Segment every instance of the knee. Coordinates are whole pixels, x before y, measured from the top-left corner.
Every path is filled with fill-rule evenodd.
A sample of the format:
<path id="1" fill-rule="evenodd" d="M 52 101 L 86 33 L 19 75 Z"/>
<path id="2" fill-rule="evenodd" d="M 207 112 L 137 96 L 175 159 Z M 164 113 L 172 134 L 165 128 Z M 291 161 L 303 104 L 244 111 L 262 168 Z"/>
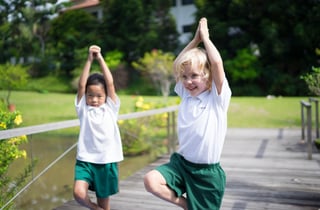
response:
<path id="1" fill-rule="evenodd" d="M 152 183 L 151 181 L 150 172 L 144 175 L 146 176 L 143 177 L 144 185 L 145 189 L 149 192 L 150 192 L 150 187 Z"/>
<path id="2" fill-rule="evenodd" d="M 157 187 L 159 183 L 159 178 L 157 173 L 160 173 L 158 172 L 153 170 L 153 171 L 148 172 L 144 177 L 143 179 L 145 188 L 147 191 L 152 193 L 156 191 L 158 187 Z"/>
<path id="3" fill-rule="evenodd" d="M 86 200 L 85 199 L 87 194 L 85 189 L 82 189 L 78 187 L 75 187 L 73 191 L 73 196 L 76 201 Z"/>

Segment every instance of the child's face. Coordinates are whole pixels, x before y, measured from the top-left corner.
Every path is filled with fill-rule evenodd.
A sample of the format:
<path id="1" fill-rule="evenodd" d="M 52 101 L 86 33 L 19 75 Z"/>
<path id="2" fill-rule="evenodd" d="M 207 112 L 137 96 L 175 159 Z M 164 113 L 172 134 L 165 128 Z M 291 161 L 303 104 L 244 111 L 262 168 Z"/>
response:
<path id="1" fill-rule="evenodd" d="M 95 107 L 98 107 L 105 103 L 106 99 L 106 94 L 104 89 L 102 85 L 89 85 L 87 88 L 86 97 L 86 101 L 87 105 Z"/>
<path id="2" fill-rule="evenodd" d="M 205 79 L 202 72 L 198 72 L 200 71 L 197 69 L 193 69 L 191 65 L 185 65 L 183 74 L 182 75 L 182 79 L 184 87 L 188 90 L 191 96 L 197 96 L 208 89 L 207 84 L 207 79 Z"/>

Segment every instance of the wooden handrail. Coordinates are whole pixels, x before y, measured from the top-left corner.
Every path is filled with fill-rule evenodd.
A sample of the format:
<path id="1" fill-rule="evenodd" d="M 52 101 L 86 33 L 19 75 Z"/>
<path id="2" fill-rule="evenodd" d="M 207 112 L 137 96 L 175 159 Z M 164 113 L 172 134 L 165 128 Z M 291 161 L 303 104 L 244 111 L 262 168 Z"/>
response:
<path id="1" fill-rule="evenodd" d="M 12 129 L 0 131 L 0 140 L 2 140 L 18 136 L 25 135 L 35 134 L 50 131 L 67 128 L 79 126 L 79 121 L 80 120 L 76 119 L 74 120 L 70 120 L 57 122 L 38 125 Z M 176 105 L 177 106 L 172 106 L 163 108 L 150 110 L 119 115 L 118 120 L 124 120 L 138 118 L 169 112 L 172 112 L 178 110 L 178 106 Z"/>

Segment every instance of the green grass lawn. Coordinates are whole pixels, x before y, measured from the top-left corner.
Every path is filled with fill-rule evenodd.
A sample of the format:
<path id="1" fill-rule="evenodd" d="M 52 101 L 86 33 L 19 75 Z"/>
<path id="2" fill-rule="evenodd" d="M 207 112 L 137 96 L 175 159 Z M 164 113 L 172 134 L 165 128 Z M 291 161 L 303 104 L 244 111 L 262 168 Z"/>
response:
<path id="1" fill-rule="evenodd" d="M 308 97 L 279 97 L 268 99 L 265 97 L 232 97 L 230 105 L 228 115 L 228 127 L 259 128 L 275 128 L 300 127 L 301 123 L 300 119 L 301 117 L 301 113 L 300 100 L 308 100 Z"/>
<path id="2" fill-rule="evenodd" d="M 300 100 L 308 100 L 308 97 L 277 97 L 269 99 L 265 97 L 232 97 L 228 115 L 228 127 L 251 128 L 273 128 L 300 127 Z M 66 120 L 75 119 L 76 115 L 74 105 L 75 94 L 48 93 L 30 92 L 16 91 L 12 93 L 11 102 L 16 105 L 16 109 L 22 112 L 24 122 L 23 126 L 34 125 L 45 123 L 61 121 Z M 138 96 L 124 95 L 120 95 L 121 103 L 121 107 L 120 114 L 132 112 L 134 111 L 134 105 Z M 165 104 L 163 98 L 158 96 L 143 96 L 145 103 Z M 176 104 L 179 100 L 178 97 L 169 97 L 166 103 L 170 105 Z M 0 90 L 0 98 L 5 98 L 6 92 Z"/>

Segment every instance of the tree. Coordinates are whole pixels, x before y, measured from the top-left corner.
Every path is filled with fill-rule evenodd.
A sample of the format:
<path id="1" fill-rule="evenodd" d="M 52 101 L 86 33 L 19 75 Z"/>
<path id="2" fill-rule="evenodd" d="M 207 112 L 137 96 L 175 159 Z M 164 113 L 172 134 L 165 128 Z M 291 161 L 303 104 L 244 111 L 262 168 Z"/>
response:
<path id="1" fill-rule="evenodd" d="M 107 1 L 102 1 L 102 5 L 104 10 L 103 24 L 101 24 L 101 34 L 104 34 L 105 39 L 104 48 L 110 50 L 118 50 L 124 53 L 124 58 L 129 65 L 133 61 L 138 60 L 144 53 L 156 48 L 165 51 L 172 51 L 176 49 L 178 45 L 178 34 L 176 30 L 175 22 L 169 11 L 171 4 L 171 0 L 158 0 L 154 1 L 142 0 L 130 0 L 121 2 L 114 0 L 109 0 Z"/>
<path id="2" fill-rule="evenodd" d="M 145 53 L 144 57 L 140 59 L 136 62 L 133 62 L 133 67 L 137 69 L 143 73 L 143 74 L 148 76 L 152 79 L 152 84 L 158 89 L 160 89 L 162 94 L 165 98 L 169 95 L 170 91 L 171 84 L 174 83 L 175 79 L 174 77 L 172 67 L 173 69 L 173 63 L 175 56 L 171 53 L 164 53 L 160 50 L 153 50 L 149 53 Z"/>
<path id="3" fill-rule="evenodd" d="M 0 26 L 0 33 L 2 38 L 0 41 L 0 46 L 4 49 L 0 55 L 0 63 L 5 63 L 9 61 L 9 59 L 15 58 L 15 62 L 21 61 L 26 63 L 26 58 L 44 58 L 46 36 L 48 29 L 48 23 L 52 16 L 57 13 L 57 11 L 63 7 L 64 3 L 58 3 L 58 0 L 39 0 L 35 1 L 25 0 L 14 0 L 12 1 L 0 1 Z"/>
<path id="4" fill-rule="evenodd" d="M 154 1 L 150 1 L 153 3 L 150 15 L 151 15 L 150 19 L 154 20 L 151 24 L 153 25 L 149 28 L 156 33 L 156 36 L 152 43 L 152 49 L 160 49 L 165 52 L 173 52 L 177 51 L 177 49 L 180 43 L 179 42 L 179 33 L 177 32 L 175 19 L 174 18 L 171 14 L 170 12 L 170 8 L 172 4 L 172 0 L 165 0 L 167 1 L 161 0 L 156 0 Z M 147 50 L 150 51 L 150 49 Z"/>
<path id="5" fill-rule="evenodd" d="M 52 20 L 51 27 L 49 32 L 50 40 L 50 46 L 51 52 L 59 62 L 61 71 L 59 74 L 67 77 L 68 78 L 72 78 L 72 71 L 84 60 L 76 60 L 76 50 L 79 49 L 86 48 L 91 45 L 94 44 L 100 45 L 102 41 L 103 37 L 98 34 L 97 28 L 100 23 L 94 16 L 84 11 L 80 10 L 72 10 L 65 12 L 58 17 Z"/>
<path id="6" fill-rule="evenodd" d="M 122 87 L 126 84 L 128 79 L 126 74 L 117 75 L 121 73 L 117 72 L 122 68 L 123 64 L 121 62 L 123 57 L 123 53 L 119 51 L 114 51 L 104 52 L 104 49 L 102 49 L 103 55 L 105 60 L 113 75 L 115 86 L 115 87 L 120 89 Z M 73 79 L 71 84 L 74 91 L 76 91 L 78 87 L 78 84 L 79 78 L 83 70 L 83 67 L 84 66 L 80 65 L 72 71 Z M 82 64 L 87 58 L 88 54 L 88 47 L 83 48 L 75 50 L 75 54 L 76 60 L 80 60 Z M 100 66 L 97 62 L 93 62 L 91 68 L 90 72 L 101 72 L 100 67 Z"/>
<path id="7" fill-rule="evenodd" d="M 234 83 L 244 84 L 246 85 L 239 85 L 233 92 L 233 94 L 242 95 L 261 95 L 262 91 L 258 83 L 254 83 L 261 74 L 262 73 L 258 70 L 262 68 L 259 66 L 258 57 L 253 53 L 254 49 L 244 49 L 237 50 L 234 59 L 229 59 L 224 62 L 225 68 L 228 72 L 228 78 L 230 77 Z"/>
<path id="8" fill-rule="evenodd" d="M 120 2 L 115 0 L 109 0 L 105 1 L 100 1 L 104 11 L 103 22 L 100 26 L 100 34 L 102 34 L 104 38 L 102 47 L 108 51 L 112 51 L 117 50 L 123 52 L 123 62 L 129 65 L 125 67 L 132 84 L 140 78 L 140 74 L 132 68 L 131 63 L 143 57 L 145 52 L 149 52 L 153 49 L 158 49 L 166 52 L 175 51 L 179 44 L 178 33 L 176 29 L 176 25 L 174 20 L 170 13 L 171 0 L 156 0 L 152 1 L 146 0 L 129 0 Z"/>
<path id="9" fill-rule="evenodd" d="M 6 100 L 8 107 L 11 103 L 10 101 L 11 91 L 17 88 L 22 87 L 27 83 L 28 76 L 29 76 L 27 72 L 27 68 L 22 66 L 23 65 L 12 65 L 8 63 L 0 65 L 0 76 L 1 74 L 0 81 L 0 89 L 7 90 L 8 93 L 6 99 Z"/>
<path id="10" fill-rule="evenodd" d="M 238 50 L 249 49 L 253 46 L 257 46 L 258 58 L 260 69 L 256 69 L 260 75 L 254 82 L 259 85 L 264 94 L 289 95 L 301 95 L 306 93 L 306 89 L 299 78 L 302 73 L 307 72 L 310 67 L 319 64 L 319 56 L 314 51 L 319 48 L 320 38 L 320 28 L 316 26 L 320 25 L 320 1 L 316 0 L 296 1 L 282 1 L 272 0 L 268 1 L 256 0 L 245 0 L 231 1 L 219 0 L 215 1 L 203 0 L 194 0 L 198 9 L 196 16 L 198 20 L 202 16 L 207 16 L 211 35 L 216 45 L 220 49 L 225 60 L 231 60 L 235 58 Z M 243 82 L 234 81 L 232 77 L 229 77 L 231 85 L 235 91 L 239 87 L 243 86 Z M 228 71 L 238 71 L 235 69 L 226 69 L 228 75 Z"/>

